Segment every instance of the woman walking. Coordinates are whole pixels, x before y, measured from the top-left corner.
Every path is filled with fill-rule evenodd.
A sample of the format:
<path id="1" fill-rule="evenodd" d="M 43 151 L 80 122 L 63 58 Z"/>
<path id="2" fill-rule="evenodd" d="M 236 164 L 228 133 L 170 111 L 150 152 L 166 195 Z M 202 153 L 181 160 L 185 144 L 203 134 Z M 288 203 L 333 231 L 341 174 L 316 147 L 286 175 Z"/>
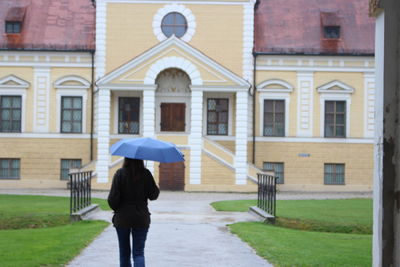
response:
<path id="1" fill-rule="evenodd" d="M 148 200 L 154 200 L 158 198 L 159 190 L 150 171 L 144 167 L 143 160 L 125 158 L 123 166 L 115 173 L 108 199 L 109 206 L 114 210 L 113 223 L 117 233 L 119 243 L 120 267 L 131 267 L 131 252 L 133 257 L 134 267 L 145 267 L 144 251 L 145 243 L 150 222 L 150 213 L 148 209 Z M 130 236 L 132 236 L 132 249 L 131 246 Z"/>

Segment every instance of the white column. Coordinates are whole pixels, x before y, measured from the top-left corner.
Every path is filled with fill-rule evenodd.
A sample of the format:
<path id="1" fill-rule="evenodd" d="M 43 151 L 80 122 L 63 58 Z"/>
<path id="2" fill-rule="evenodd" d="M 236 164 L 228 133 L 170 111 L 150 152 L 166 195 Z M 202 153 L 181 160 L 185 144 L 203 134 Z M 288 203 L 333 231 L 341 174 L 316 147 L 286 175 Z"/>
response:
<path id="1" fill-rule="evenodd" d="M 143 134 L 141 134 L 145 137 L 149 137 L 154 138 L 155 134 L 155 87 L 148 90 L 143 91 L 143 117 L 142 115 L 143 121 Z M 154 170 L 154 162 L 152 161 L 147 161 L 146 166 L 152 173 Z"/>
<path id="2" fill-rule="evenodd" d="M 108 181 L 109 168 L 110 156 L 109 152 L 110 126 L 110 109 L 111 105 L 110 94 L 110 90 L 106 89 L 100 89 L 98 92 L 98 111 L 97 109 L 98 117 L 98 132 L 97 155 L 97 161 L 96 165 L 97 177 L 97 181 L 100 183 L 107 183 Z"/>
<path id="3" fill-rule="evenodd" d="M 192 88 L 191 101 L 191 121 L 190 144 L 190 184 L 201 184 L 201 165 L 202 143 L 202 119 L 203 97 L 203 91 L 194 91 Z"/>
<path id="4" fill-rule="evenodd" d="M 297 72 L 297 86 L 298 90 L 297 92 L 298 96 L 297 117 L 297 137 L 313 137 L 313 98 L 314 92 L 313 87 L 314 89 L 313 82 L 313 72 Z"/>
<path id="5" fill-rule="evenodd" d="M 103 0 L 97 0 L 96 3 L 96 51 L 95 55 L 96 75 L 96 79 L 102 78 L 105 74 L 106 54 L 106 2 Z"/>
<path id="6" fill-rule="evenodd" d="M 236 179 L 236 184 L 242 185 L 247 183 L 247 153 L 248 123 L 247 125 L 248 117 L 248 94 L 246 90 L 242 92 L 237 92 L 236 95 L 236 143 L 235 147 L 236 151 L 235 159 Z"/>
<path id="7" fill-rule="evenodd" d="M 44 68 L 38 67 L 34 67 L 34 83 L 33 87 L 35 96 L 33 123 L 34 132 L 49 132 L 49 118 L 50 110 L 49 112 L 50 102 L 50 69 L 46 67 Z"/>
<path id="8" fill-rule="evenodd" d="M 375 74 L 373 73 L 364 73 L 364 137 L 369 138 L 374 138 L 374 128 L 375 120 L 374 122 L 375 106 Z"/>
<path id="9" fill-rule="evenodd" d="M 243 69 L 242 74 L 244 79 L 248 81 L 252 81 L 253 73 L 252 75 L 253 69 L 253 55 L 252 55 L 254 40 L 254 8 L 255 0 L 251 0 L 251 1 L 243 5 L 243 63 Z"/>

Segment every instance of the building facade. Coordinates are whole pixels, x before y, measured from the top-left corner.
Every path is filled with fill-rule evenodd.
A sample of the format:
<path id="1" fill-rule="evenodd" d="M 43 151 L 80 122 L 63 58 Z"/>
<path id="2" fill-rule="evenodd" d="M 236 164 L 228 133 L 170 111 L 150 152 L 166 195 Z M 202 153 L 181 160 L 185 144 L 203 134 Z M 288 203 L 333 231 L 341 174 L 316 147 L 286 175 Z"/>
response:
<path id="1" fill-rule="evenodd" d="M 0 128 L 0 184 L 10 187 L 65 187 L 68 168 L 80 168 L 94 171 L 93 187 L 108 190 L 114 172 L 122 165 L 122 158 L 109 155 L 109 147 L 122 138 L 151 137 L 173 142 L 184 152 L 186 162 L 171 164 L 147 163 L 162 189 L 196 191 L 256 191 L 256 173 L 263 170 L 276 172 L 281 190 L 345 191 L 368 191 L 372 189 L 375 84 L 374 86 L 373 20 L 368 17 L 368 2 L 357 0 L 349 4 L 345 0 L 327 1 L 294 1 L 287 9 L 272 1 L 160 1 L 110 0 L 84 1 L 78 5 L 71 1 L 42 3 L 22 1 L 4 1 L 1 15 L 4 32 L 0 57 L 0 110 L 2 118 Z M 38 24 L 44 27 L 36 34 Z"/>

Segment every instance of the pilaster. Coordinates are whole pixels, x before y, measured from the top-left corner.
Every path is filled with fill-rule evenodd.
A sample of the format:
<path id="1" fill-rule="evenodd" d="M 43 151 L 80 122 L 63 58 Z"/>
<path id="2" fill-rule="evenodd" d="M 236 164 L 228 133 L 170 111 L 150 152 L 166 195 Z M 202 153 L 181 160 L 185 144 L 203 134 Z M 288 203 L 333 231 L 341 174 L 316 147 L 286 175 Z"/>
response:
<path id="1" fill-rule="evenodd" d="M 49 119 L 50 111 L 49 113 L 50 99 L 50 69 L 47 67 L 34 67 L 34 86 L 33 84 L 34 91 L 34 98 L 35 102 L 34 103 L 33 128 L 34 132 L 38 132 L 45 133 L 49 132 Z"/>
<path id="2" fill-rule="evenodd" d="M 110 106 L 111 108 L 110 90 L 106 89 L 102 89 L 98 91 L 98 105 L 97 109 L 98 117 L 98 132 L 97 155 L 97 164 L 96 162 L 97 179 L 98 183 L 108 183 L 109 167 L 110 157 L 109 153 L 110 133 Z"/>
<path id="3" fill-rule="evenodd" d="M 236 142 L 235 147 L 236 153 L 235 158 L 236 180 L 236 184 L 242 185 L 247 183 L 247 152 L 248 122 L 248 95 L 247 91 L 236 92 Z"/>
<path id="4" fill-rule="evenodd" d="M 191 99 L 191 130 L 189 140 L 190 138 L 190 184 L 201 184 L 201 165 L 202 143 L 202 119 L 203 97 L 203 92 L 199 90 L 192 90 Z"/>
<path id="5" fill-rule="evenodd" d="M 313 72 L 298 72 L 297 75 L 298 100 L 297 111 L 297 137 L 313 137 L 313 97 L 314 93 L 313 88 L 314 88 L 313 81 Z"/>

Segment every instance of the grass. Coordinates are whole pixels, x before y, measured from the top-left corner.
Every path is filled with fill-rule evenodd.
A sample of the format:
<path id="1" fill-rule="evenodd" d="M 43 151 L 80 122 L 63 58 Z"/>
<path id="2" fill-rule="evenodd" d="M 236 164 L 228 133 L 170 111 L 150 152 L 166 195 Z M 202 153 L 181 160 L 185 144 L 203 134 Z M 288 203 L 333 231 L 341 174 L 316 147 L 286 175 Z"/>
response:
<path id="1" fill-rule="evenodd" d="M 92 203 L 94 204 L 98 204 L 101 209 L 104 210 L 111 210 L 111 208 L 110 208 L 106 199 L 94 198 L 92 198 Z"/>
<path id="2" fill-rule="evenodd" d="M 285 227 L 306 230 L 328 232 L 372 234 L 372 199 L 330 199 L 328 200 L 277 200 L 277 217 L 276 225 Z M 214 208 L 219 211 L 247 211 L 249 207 L 257 205 L 256 200 L 236 200 L 234 201 L 223 201 L 211 203 Z"/>
<path id="3" fill-rule="evenodd" d="M 243 240 L 251 245 L 256 250 L 259 255 L 263 257 L 276 266 L 342 266 L 349 266 L 353 267 L 360 266 L 371 266 L 372 258 L 371 259 L 372 239 L 370 235 L 347 234 L 302 231 L 278 227 L 257 222 L 247 222 L 243 223 L 237 223 L 230 225 L 231 231 L 236 234 Z"/>
<path id="4" fill-rule="evenodd" d="M 71 223 L 69 217 L 69 198 L 65 197 L 34 196 L 20 195 L 0 195 L 0 257 L 1 267 L 10 266 L 14 267 L 23 266 L 63 266 L 71 260 L 100 233 L 104 230 L 108 223 L 103 221 L 82 221 L 75 223 Z"/>

